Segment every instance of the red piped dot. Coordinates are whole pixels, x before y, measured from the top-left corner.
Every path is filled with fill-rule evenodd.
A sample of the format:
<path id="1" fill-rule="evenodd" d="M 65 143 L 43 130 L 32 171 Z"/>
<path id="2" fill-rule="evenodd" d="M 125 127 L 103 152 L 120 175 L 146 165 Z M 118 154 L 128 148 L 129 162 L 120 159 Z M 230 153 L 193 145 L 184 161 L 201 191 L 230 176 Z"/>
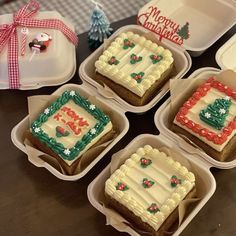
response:
<path id="1" fill-rule="evenodd" d="M 195 99 L 199 100 L 202 96 L 200 92 L 198 91 L 194 93 L 193 96 Z"/>
<path id="2" fill-rule="evenodd" d="M 201 127 L 199 124 L 195 124 L 195 125 L 192 129 L 195 133 L 199 133 L 202 128 Z"/>
<path id="3" fill-rule="evenodd" d="M 236 122 L 235 121 L 231 121 L 229 124 L 229 128 L 230 126 L 233 130 L 236 129 Z"/>
<path id="4" fill-rule="evenodd" d="M 190 119 L 186 125 L 188 128 L 192 129 L 195 125 L 196 124 L 192 121 Z"/>
<path id="5" fill-rule="evenodd" d="M 183 106 L 187 108 L 188 109 L 192 108 L 192 104 L 188 101 L 186 102 L 185 102 Z"/>
<path id="6" fill-rule="evenodd" d="M 229 88 L 227 88 L 225 92 L 227 95 L 231 97 L 233 94 L 233 89 Z"/>
<path id="7" fill-rule="evenodd" d="M 202 129 L 201 129 L 199 133 L 201 136 L 206 137 L 206 136 L 208 132 L 208 130 L 204 128 Z"/>
<path id="8" fill-rule="evenodd" d="M 197 100 L 196 99 L 192 97 L 192 98 L 189 99 L 189 101 L 192 106 L 196 104 L 197 102 Z"/>
<path id="9" fill-rule="evenodd" d="M 215 136 L 215 133 L 214 133 L 210 131 L 208 133 L 207 131 L 206 137 L 209 141 L 213 141 Z"/>
<path id="10" fill-rule="evenodd" d="M 213 77 L 211 77 L 207 79 L 207 83 L 213 83 L 211 82 L 215 81 Z"/>
<path id="11" fill-rule="evenodd" d="M 231 126 L 227 126 L 229 127 L 225 127 L 223 130 L 223 133 L 228 136 L 231 135 L 231 134 L 233 130 Z"/>
<path id="12" fill-rule="evenodd" d="M 224 92 L 225 90 L 225 86 L 223 84 L 219 83 L 218 83 L 217 87 L 219 91 Z"/>
<path id="13" fill-rule="evenodd" d="M 223 132 L 222 134 L 216 135 L 214 138 L 214 143 L 217 144 L 223 144 L 227 139 L 227 134 L 226 136 Z"/>
<path id="14" fill-rule="evenodd" d="M 232 92 L 232 93 L 231 97 L 236 100 L 236 92 Z"/>
<path id="15" fill-rule="evenodd" d="M 186 115 L 188 113 L 188 109 L 186 107 L 182 107 L 180 110 L 180 112 L 184 115 Z"/>

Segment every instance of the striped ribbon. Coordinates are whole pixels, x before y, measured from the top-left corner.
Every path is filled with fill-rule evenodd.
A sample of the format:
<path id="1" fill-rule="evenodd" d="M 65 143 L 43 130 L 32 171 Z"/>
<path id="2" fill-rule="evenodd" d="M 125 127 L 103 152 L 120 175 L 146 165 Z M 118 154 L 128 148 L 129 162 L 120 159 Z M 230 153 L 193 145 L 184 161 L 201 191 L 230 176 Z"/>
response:
<path id="1" fill-rule="evenodd" d="M 46 28 L 55 29 L 60 31 L 67 37 L 69 41 L 75 45 L 79 44 L 78 43 L 78 39 L 75 33 L 60 20 L 56 19 L 44 19 L 40 20 L 31 18 L 39 11 L 40 7 L 36 1 L 32 0 L 27 4 L 20 9 L 15 13 L 13 15 L 13 23 L 9 24 L 4 24 L 0 25 L 0 54 L 5 46 L 8 45 L 8 68 L 9 88 L 14 89 L 19 89 L 20 87 L 19 69 L 18 58 L 18 43 L 16 27 L 20 26 L 32 28 Z"/>

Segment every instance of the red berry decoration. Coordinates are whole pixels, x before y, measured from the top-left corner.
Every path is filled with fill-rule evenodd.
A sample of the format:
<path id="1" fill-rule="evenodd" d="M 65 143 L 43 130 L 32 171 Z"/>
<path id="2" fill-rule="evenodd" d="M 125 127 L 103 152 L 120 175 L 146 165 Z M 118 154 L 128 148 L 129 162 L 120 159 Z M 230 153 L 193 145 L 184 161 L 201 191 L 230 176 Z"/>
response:
<path id="1" fill-rule="evenodd" d="M 138 62 L 142 61 L 142 57 L 135 55 L 137 54 L 132 54 L 130 57 L 130 63 L 132 64 L 136 64 Z"/>
<path id="2" fill-rule="evenodd" d="M 142 184 L 144 188 L 148 188 L 152 187 L 155 183 L 154 181 L 148 180 L 146 177 L 145 179 L 144 177 L 143 182 Z"/>
<path id="3" fill-rule="evenodd" d="M 171 178 L 170 183 L 171 183 L 171 187 L 176 187 L 179 183 L 180 185 L 182 181 L 180 180 L 182 179 L 178 179 L 177 176 L 173 175 Z"/>
<path id="4" fill-rule="evenodd" d="M 140 72 L 137 74 L 138 73 L 133 73 L 132 72 L 131 77 L 137 81 L 137 83 L 141 83 L 142 80 L 144 75 L 144 72 Z"/>
<path id="5" fill-rule="evenodd" d="M 163 58 L 161 55 L 151 55 L 150 58 L 151 59 L 153 64 L 155 64 L 161 61 Z"/>
<path id="6" fill-rule="evenodd" d="M 153 214 L 154 214 L 160 211 L 160 210 L 157 205 L 156 203 L 152 203 L 147 209 L 147 211 Z"/>
<path id="7" fill-rule="evenodd" d="M 118 182 L 118 184 L 116 186 L 116 190 L 125 191 L 129 189 L 128 185 L 124 184 L 126 183 Z"/>
<path id="8" fill-rule="evenodd" d="M 126 49 L 135 47 L 135 44 L 133 43 L 128 39 L 124 39 L 124 42 L 123 49 L 127 50 Z"/>
<path id="9" fill-rule="evenodd" d="M 140 164 L 142 168 L 145 168 L 152 164 L 152 163 L 151 159 L 147 159 L 143 157 L 143 158 L 140 159 Z"/>
<path id="10" fill-rule="evenodd" d="M 116 65 L 120 63 L 121 62 L 117 60 L 116 57 L 112 56 L 108 62 L 109 65 Z"/>

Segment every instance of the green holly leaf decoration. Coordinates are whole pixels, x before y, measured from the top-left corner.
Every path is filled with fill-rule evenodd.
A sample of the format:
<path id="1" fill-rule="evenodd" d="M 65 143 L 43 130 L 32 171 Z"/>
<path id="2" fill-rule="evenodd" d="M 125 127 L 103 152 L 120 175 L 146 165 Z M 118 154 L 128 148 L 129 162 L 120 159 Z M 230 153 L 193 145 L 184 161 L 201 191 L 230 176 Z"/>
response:
<path id="1" fill-rule="evenodd" d="M 113 56 L 109 59 L 108 64 L 111 65 L 117 65 L 121 62 L 118 60 L 117 60 L 115 56 Z"/>
<path id="2" fill-rule="evenodd" d="M 201 110 L 200 114 L 199 115 L 200 119 L 209 125 L 213 127 L 218 130 L 221 130 L 224 126 L 224 124 L 225 120 L 229 113 L 229 109 L 232 103 L 231 99 L 228 97 L 224 97 L 226 98 L 219 98 L 215 100 L 213 104 L 208 105 L 206 109 Z"/>
<path id="3" fill-rule="evenodd" d="M 144 75 L 144 72 L 140 72 L 137 74 L 138 73 L 133 73 L 132 72 L 131 77 L 137 81 L 137 83 L 141 83 L 142 80 Z"/>
<path id="4" fill-rule="evenodd" d="M 177 176 L 173 175 L 171 178 L 170 183 L 171 181 L 171 187 L 175 188 L 173 187 L 175 187 L 179 184 L 181 184 L 182 180 L 177 178 Z"/>
<path id="5" fill-rule="evenodd" d="M 137 54 L 132 54 L 130 57 L 130 63 L 132 64 L 136 64 L 138 62 L 142 61 L 142 57 L 140 56 L 135 55 Z"/>
<path id="6" fill-rule="evenodd" d="M 124 39 L 124 42 L 123 49 L 127 50 L 126 49 L 135 47 L 135 44 L 133 43 L 128 39 Z"/>
<path id="7" fill-rule="evenodd" d="M 125 191 L 129 189 L 128 185 L 126 185 L 126 184 L 122 182 L 118 182 L 118 184 L 116 186 L 116 190 Z"/>
<path id="8" fill-rule="evenodd" d="M 153 64 L 155 64 L 159 62 L 163 59 L 163 56 L 161 55 L 151 55 L 150 58 L 151 59 Z"/>
<path id="9" fill-rule="evenodd" d="M 69 134 L 69 131 L 66 131 L 63 127 L 59 126 L 57 126 L 56 129 L 56 137 L 64 137 L 69 136 L 70 132 Z"/>
<path id="10" fill-rule="evenodd" d="M 156 203 L 152 203 L 147 209 L 147 211 L 153 214 L 154 214 L 160 211 L 160 210 L 157 205 Z"/>
<path id="11" fill-rule="evenodd" d="M 152 160 L 151 159 L 147 159 L 143 157 L 140 159 L 140 164 L 142 168 L 146 168 L 148 166 L 152 164 Z"/>
<path id="12" fill-rule="evenodd" d="M 156 183 L 153 181 L 149 180 L 146 178 L 144 178 L 142 184 L 144 188 L 150 188 Z"/>

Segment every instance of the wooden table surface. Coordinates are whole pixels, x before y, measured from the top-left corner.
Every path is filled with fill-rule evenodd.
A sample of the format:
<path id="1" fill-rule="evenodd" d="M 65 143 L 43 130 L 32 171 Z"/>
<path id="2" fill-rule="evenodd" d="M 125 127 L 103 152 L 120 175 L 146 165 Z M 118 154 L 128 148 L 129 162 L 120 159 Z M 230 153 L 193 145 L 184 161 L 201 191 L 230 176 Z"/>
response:
<path id="1" fill-rule="evenodd" d="M 38 168 L 34 166 L 27 160 L 27 156 L 12 144 L 10 135 L 13 127 L 27 115 L 27 97 L 40 94 L 50 94 L 59 87 L 45 87 L 37 90 L 25 91 L 2 90 L 0 93 L 0 148 L 1 152 L 0 157 L 0 235 L 6 236 L 37 235 L 51 236 L 52 235 L 62 236 L 75 235 L 88 235 L 93 236 L 104 235 L 124 235 L 109 226 L 105 226 L 105 217 L 94 208 L 90 204 L 87 198 L 87 187 L 92 180 L 98 175 L 109 162 L 112 154 L 123 148 L 135 137 L 140 134 L 145 133 L 158 134 L 158 131 L 154 124 L 154 115 L 157 109 L 167 96 L 159 102 L 156 106 L 146 113 L 142 115 L 127 113 L 130 124 L 130 129 L 124 138 L 83 178 L 75 182 L 68 182 L 57 179 L 44 168 Z M 236 210 L 236 188 L 234 182 L 236 178 L 236 169 L 224 170 L 212 169 L 212 171 L 217 183 L 217 188 L 214 195 L 183 232 L 182 236 L 193 235 L 236 235 L 236 226 L 235 222 Z M 232 35 L 236 33 L 236 25 L 202 55 L 200 57 L 192 59 L 193 66 L 188 74 L 199 68 L 209 66 L 218 67 L 215 61 L 215 54 L 218 48 L 226 42 Z M 92 52 L 88 49 L 87 38 L 87 33 L 79 35 L 80 41 L 77 56 L 78 66 Z M 112 26 L 115 30 L 124 25 L 135 23 L 135 16 L 112 24 Z M 77 72 L 70 83 L 80 83 Z"/>

